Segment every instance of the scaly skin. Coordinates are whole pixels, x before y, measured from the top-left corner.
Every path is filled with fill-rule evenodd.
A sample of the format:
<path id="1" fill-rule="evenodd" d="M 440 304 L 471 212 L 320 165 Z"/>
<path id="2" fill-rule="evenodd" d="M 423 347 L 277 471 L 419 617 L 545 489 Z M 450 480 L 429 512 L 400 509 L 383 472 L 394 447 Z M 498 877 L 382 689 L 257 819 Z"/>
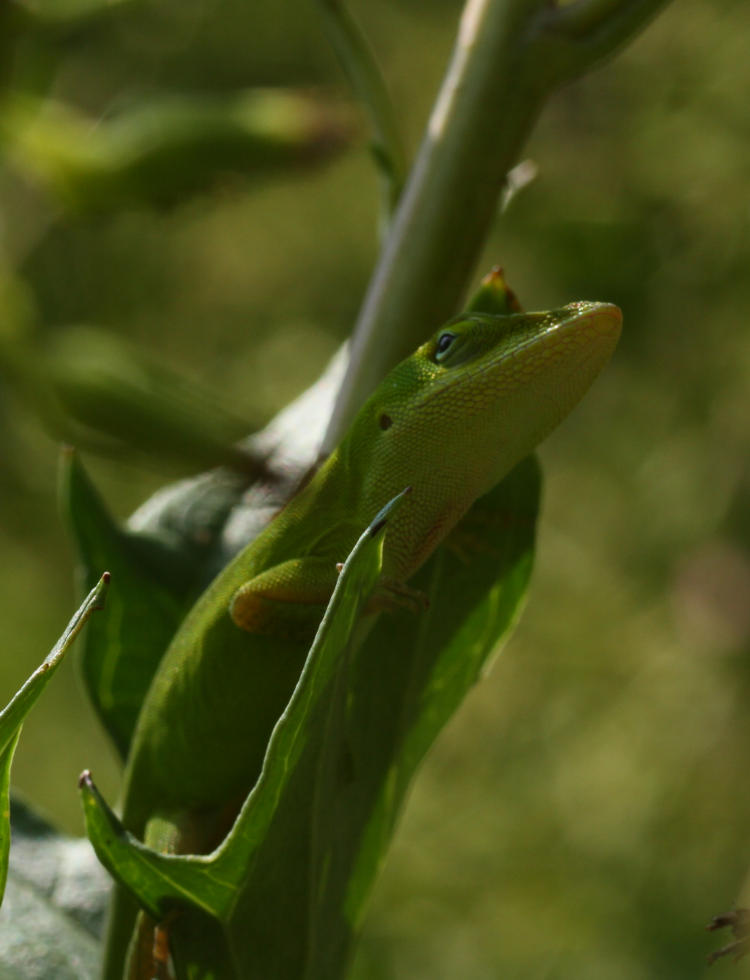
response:
<path id="1" fill-rule="evenodd" d="M 469 313 L 450 322 L 387 376 L 359 413 L 346 437 L 312 480 L 214 581 L 188 615 L 163 659 L 139 718 L 126 778 L 124 824 L 133 833 L 155 842 L 166 824 L 177 828 L 177 850 L 208 851 L 214 846 L 258 776 L 270 732 L 290 696 L 336 578 L 336 564 L 347 556 L 360 532 L 387 501 L 409 485 L 413 494 L 388 525 L 384 545 L 382 585 L 372 602 L 371 612 L 416 599 L 405 584 L 477 499 L 495 485 L 570 412 L 608 360 L 620 336 L 621 312 L 609 304 L 575 303 L 554 312 L 503 316 Z M 123 939 L 132 928 L 132 910 L 117 913 L 108 976 L 121 976 Z"/>

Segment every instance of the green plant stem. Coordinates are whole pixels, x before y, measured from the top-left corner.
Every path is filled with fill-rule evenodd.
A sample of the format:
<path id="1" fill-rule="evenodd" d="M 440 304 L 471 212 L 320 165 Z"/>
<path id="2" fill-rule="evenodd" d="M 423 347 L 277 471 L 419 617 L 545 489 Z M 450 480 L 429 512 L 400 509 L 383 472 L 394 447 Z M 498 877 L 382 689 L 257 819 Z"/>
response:
<path id="1" fill-rule="evenodd" d="M 403 188 L 406 172 L 405 154 L 396 118 L 384 78 L 369 43 L 356 22 L 340 0 L 317 0 L 330 42 L 355 94 L 368 114 L 372 131 L 372 149 L 383 183 L 384 224 L 394 212 Z"/>
<path id="2" fill-rule="evenodd" d="M 330 453 L 354 414 L 386 372 L 459 308 L 494 218 L 506 174 L 518 158 L 519 152 L 548 94 L 562 82 L 577 76 L 635 34 L 669 0 L 581 0 L 560 8 L 546 0 L 466 0 L 453 55 L 386 242 L 365 297 L 352 340 L 350 361 L 322 448 Z"/>

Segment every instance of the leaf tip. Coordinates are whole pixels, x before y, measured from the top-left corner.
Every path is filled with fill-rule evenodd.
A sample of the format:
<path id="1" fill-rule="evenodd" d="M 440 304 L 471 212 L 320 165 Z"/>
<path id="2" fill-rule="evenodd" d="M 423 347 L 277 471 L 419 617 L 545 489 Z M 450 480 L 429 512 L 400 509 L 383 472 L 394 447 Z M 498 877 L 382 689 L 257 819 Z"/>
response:
<path id="1" fill-rule="evenodd" d="M 78 786 L 79 790 L 93 790 L 93 779 L 90 770 L 84 769 L 81 773 L 78 779 Z"/>
<path id="2" fill-rule="evenodd" d="M 375 522 L 370 526 L 369 533 L 371 538 L 375 538 L 382 529 L 386 524 L 387 522 L 386 518 L 382 518 Z"/>
<path id="3" fill-rule="evenodd" d="M 92 612 L 102 610 L 105 606 L 107 591 L 111 578 L 111 572 L 105 571 L 102 575 L 89 596 L 89 600 L 91 604 L 89 608 Z"/>
<path id="4" fill-rule="evenodd" d="M 387 503 L 376 516 L 369 528 L 369 534 L 370 538 L 376 537 L 386 524 L 393 511 L 400 505 L 404 498 L 412 492 L 412 485 L 408 486 Z"/>

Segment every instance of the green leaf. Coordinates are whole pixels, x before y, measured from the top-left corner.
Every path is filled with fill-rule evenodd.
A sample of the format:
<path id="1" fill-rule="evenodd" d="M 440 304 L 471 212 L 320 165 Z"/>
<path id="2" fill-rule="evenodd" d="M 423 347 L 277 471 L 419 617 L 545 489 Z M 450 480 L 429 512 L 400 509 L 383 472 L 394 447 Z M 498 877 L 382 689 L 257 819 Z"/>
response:
<path id="1" fill-rule="evenodd" d="M 109 595 L 109 616 L 92 623 L 86 635 L 81 657 L 82 674 L 87 691 L 98 716 L 122 757 L 126 755 L 139 710 L 158 663 L 185 611 L 189 586 L 189 563 L 178 560 L 159 542 L 127 534 L 116 525 L 74 452 L 66 450 L 63 455 L 61 480 L 62 496 L 79 554 L 80 572 L 85 587 L 90 587 L 98 568 L 109 567 L 116 582 Z"/>
<path id="2" fill-rule="evenodd" d="M 359 613 L 380 572 L 382 557 L 382 532 L 388 518 L 405 496 L 403 492 L 385 507 L 361 537 L 343 567 L 290 704 L 274 729 L 261 777 L 242 810 L 229 837 L 212 857 L 192 857 L 161 854 L 143 845 L 125 830 L 99 794 L 88 772 L 82 774 L 80 785 L 87 832 L 101 861 L 155 919 L 163 917 L 172 903 L 186 903 L 223 921 L 228 919 L 257 843 L 262 840 L 275 813 L 275 807 L 311 735 L 308 730 L 318 710 L 321 694 L 326 691 L 339 661 L 348 646 Z"/>
<path id="3" fill-rule="evenodd" d="M 515 294 L 505 280 L 503 271 L 499 266 L 495 266 L 483 278 L 477 291 L 471 298 L 466 308 L 467 313 L 477 312 L 498 315 L 508 315 L 521 312 L 521 306 Z"/>
<path id="4" fill-rule="evenodd" d="M 20 725 L 0 754 L 0 903 L 2 900 L 6 886 L 10 848 L 10 774 L 13 757 L 20 735 Z"/>
<path id="5" fill-rule="evenodd" d="M 519 615 L 531 575 L 542 478 L 537 460 L 533 455 L 521 462 L 496 488 L 474 505 L 447 543 L 415 579 L 414 585 L 424 590 L 432 600 L 425 617 L 401 616 L 383 619 L 362 652 L 362 665 L 378 663 L 378 669 L 365 670 L 357 689 L 352 707 L 386 722 L 373 738 L 367 725 L 360 728 L 361 754 L 380 758 L 382 780 L 356 854 L 346 894 L 346 920 L 354 924 L 360 921 L 363 905 L 392 834 L 406 791 L 423 756 L 472 687 L 488 668 L 488 661 L 511 631 Z"/>
<path id="6" fill-rule="evenodd" d="M 172 96 L 146 101 L 116 117 L 100 121 L 97 126 L 69 105 L 17 96 L 5 106 L 0 132 L 10 161 L 22 174 L 36 178 L 65 206 L 75 212 L 109 213 L 132 207 L 171 207 L 224 183 L 229 173 L 253 179 L 317 164 L 338 154 L 350 141 L 353 128 L 348 110 L 301 91 L 274 89 L 253 89 L 220 96 Z"/>
<path id="7" fill-rule="evenodd" d="M 80 606 L 58 641 L 42 663 L 29 677 L 7 705 L 0 713 L 0 751 L 5 751 L 10 745 L 27 715 L 46 686 L 74 640 L 94 610 L 103 608 L 103 600 L 110 578 L 110 572 L 105 572 Z"/>
<path id="8" fill-rule="evenodd" d="M 169 934 L 182 962 L 206 967 L 206 976 L 268 977 L 293 980 L 342 977 L 371 885 L 387 849 L 406 791 L 425 752 L 485 668 L 489 657 L 515 621 L 531 572 L 540 483 L 537 461 L 529 457 L 491 493 L 477 503 L 457 529 L 454 541 L 438 551 L 413 582 L 432 600 L 427 613 L 382 616 L 370 633 L 342 651 L 340 644 L 320 647 L 337 615 L 332 603 L 291 701 L 274 732 L 261 775 L 226 841 L 210 856 L 156 855 L 124 834 L 91 787 L 84 786 L 84 800 L 93 838 L 104 862 L 122 879 L 124 869 L 145 905 L 160 917 L 188 903 L 194 911 L 170 918 Z M 234 973 L 211 974 L 196 939 L 202 914 L 223 922 L 226 960 L 234 963 Z"/>
<path id="9" fill-rule="evenodd" d="M 88 327 L 72 326 L 56 331 L 54 339 L 36 337 L 28 311 L 11 309 L 0 335 L 0 367 L 19 398 L 54 438 L 106 457 L 124 457 L 174 472 L 175 467 L 190 471 L 223 465 L 254 478 L 268 477 L 263 460 L 249 448 L 238 448 L 237 441 L 256 426 L 228 409 L 216 394 L 104 330 Z M 4 305 L 10 306 L 17 296 L 11 295 Z"/>
<path id="10" fill-rule="evenodd" d="M 7 874 L 10 841 L 9 780 L 13 754 L 25 719 L 63 659 L 70 646 L 94 610 L 102 608 L 104 596 L 110 577 L 107 571 L 90 592 L 71 620 L 55 646 L 42 663 L 29 677 L 0 714 L 0 903 L 2 900 Z"/>
<path id="11" fill-rule="evenodd" d="M 61 470 L 61 495 L 78 551 L 80 573 L 84 587 L 90 587 L 98 568 L 110 567 L 116 583 L 109 600 L 110 615 L 87 632 L 82 657 L 83 679 L 95 710 L 122 757 L 126 756 L 140 707 L 155 670 L 176 629 L 192 601 L 234 555 L 261 531 L 285 500 L 299 475 L 312 461 L 342 373 L 344 358 L 338 356 L 318 382 L 287 408 L 254 440 L 278 478 L 273 485 L 250 485 L 247 476 L 220 469 L 171 484 L 154 495 L 120 528 L 114 521 L 74 452 L 64 451 Z"/>
<path id="12" fill-rule="evenodd" d="M 237 885 L 231 880 L 219 878 L 213 871 L 210 858 L 199 856 L 186 857 L 160 853 L 145 845 L 126 830 L 99 792 L 89 771 L 85 770 L 81 775 L 79 785 L 87 834 L 102 864 L 138 901 L 145 911 L 158 920 L 164 916 L 172 903 L 186 903 L 217 918 L 225 916 L 235 897 Z"/>
<path id="13" fill-rule="evenodd" d="M 341 0 L 319 0 L 318 4 L 329 39 L 354 93 L 368 114 L 372 131 L 371 149 L 383 183 L 383 209 L 382 222 L 385 229 L 393 216 L 407 176 L 406 155 L 400 133 L 396 115 L 384 78 L 366 37 Z"/>
<path id="14" fill-rule="evenodd" d="M 531 569 L 540 480 L 536 460 L 528 459 L 477 505 L 463 523 L 462 533 L 471 536 L 476 521 L 482 545 L 469 561 L 442 547 L 412 583 L 428 593 L 431 603 L 426 615 L 403 613 L 381 617 L 375 629 L 350 658 L 340 661 L 296 764 L 289 757 L 275 762 L 283 770 L 293 765 L 267 831 L 252 860 L 226 930 L 241 977 L 312 978 L 342 976 L 373 879 L 384 858 L 408 786 L 423 755 L 481 673 L 491 653 L 512 626 L 526 590 Z M 296 693 L 304 693 L 304 680 Z"/>

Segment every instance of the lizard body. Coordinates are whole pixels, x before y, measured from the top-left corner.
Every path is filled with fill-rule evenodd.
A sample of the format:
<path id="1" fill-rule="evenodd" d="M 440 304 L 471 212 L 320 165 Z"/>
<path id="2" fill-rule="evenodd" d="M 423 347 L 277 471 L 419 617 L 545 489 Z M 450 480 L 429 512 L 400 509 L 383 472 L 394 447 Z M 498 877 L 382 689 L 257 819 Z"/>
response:
<path id="1" fill-rule="evenodd" d="M 359 412 L 346 436 L 310 482 L 284 507 L 266 529 L 223 570 L 193 607 L 163 658 L 140 715 L 127 770 L 123 822 L 131 832 L 158 846 L 167 825 L 170 849 L 205 852 L 217 845 L 259 774 L 268 738 L 296 683 L 314 632 L 336 581 L 336 563 L 344 560 L 362 530 L 387 501 L 410 485 L 412 496 L 388 524 L 384 543 L 382 582 L 367 611 L 373 613 L 396 604 L 417 604 L 418 596 L 405 584 L 472 505 L 528 453 L 570 412 L 609 358 L 619 338 L 621 315 L 617 307 L 600 303 L 575 303 L 554 312 L 505 315 L 467 313 L 449 322 L 389 374 Z"/>

